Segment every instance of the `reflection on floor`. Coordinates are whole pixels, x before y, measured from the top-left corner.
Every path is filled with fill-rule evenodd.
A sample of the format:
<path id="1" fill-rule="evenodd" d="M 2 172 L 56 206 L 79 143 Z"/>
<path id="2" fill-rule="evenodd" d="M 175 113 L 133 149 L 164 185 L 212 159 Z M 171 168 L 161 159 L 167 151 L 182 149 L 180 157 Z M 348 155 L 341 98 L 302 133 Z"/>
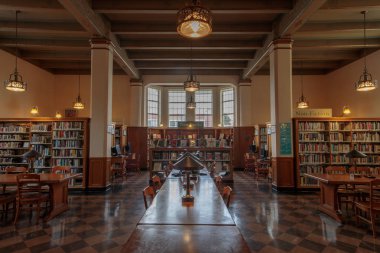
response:
<path id="1" fill-rule="evenodd" d="M 380 252 L 380 239 L 373 239 L 372 234 L 366 225 L 356 227 L 353 219 L 349 219 L 347 223 L 341 226 L 326 216 L 317 211 L 319 198 L 317 194 L 303 194 L 297 195 L 272 193 L 270 184 L 263 179 L 256 180 L 250 175 L 236 171 L 233 194 L 229 210 L 253 253 L 254 252 Z M 16 229 L 11 223 L 10 218 L 6 221 L 2 220 L 0 224 L 0 252 L 82 252 L 119 252 L 121 247 L 127 240 L 134 227 L 145 211 L 141 191 L 148 182 L 148 173 L 128 175 L 127 181 L 115 184 L 107 194 L 71 195 L 69 200 L 71 209 L 48 223 L 37 225 L 31 225 L 27 216 L 22 217 Z"/>

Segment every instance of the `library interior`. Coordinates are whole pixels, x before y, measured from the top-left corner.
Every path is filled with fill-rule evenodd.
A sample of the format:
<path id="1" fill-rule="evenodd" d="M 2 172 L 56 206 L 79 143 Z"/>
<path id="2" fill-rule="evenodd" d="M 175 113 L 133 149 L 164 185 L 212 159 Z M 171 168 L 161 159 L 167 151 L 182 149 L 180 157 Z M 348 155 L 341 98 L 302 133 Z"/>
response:
<path id="1" fill-rule="evenodd" d="M 218 0 L 169 0 L 165 1 L 101 0 L 0 0 L 0 76 L 3 82 L 0 95 L 0 252 L 208 252 L 380 252 L 380 89 L 377 81 L 380 77 L 380 0 L 276 0 L 270 1 Z"/>

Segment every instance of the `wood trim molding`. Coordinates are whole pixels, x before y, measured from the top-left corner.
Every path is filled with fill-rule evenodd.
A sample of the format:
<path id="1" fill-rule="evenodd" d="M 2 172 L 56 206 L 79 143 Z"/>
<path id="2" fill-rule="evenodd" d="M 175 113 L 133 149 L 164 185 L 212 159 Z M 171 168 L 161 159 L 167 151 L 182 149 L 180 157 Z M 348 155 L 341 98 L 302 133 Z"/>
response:
<path id="1" fill-rule="evenodd" d="M 102 189 L 106 190 L 110 185 L 110 173 L 111 161 L 111 157 L 90 157 L 89 160 L 88 184 L 88 189 Z"/>

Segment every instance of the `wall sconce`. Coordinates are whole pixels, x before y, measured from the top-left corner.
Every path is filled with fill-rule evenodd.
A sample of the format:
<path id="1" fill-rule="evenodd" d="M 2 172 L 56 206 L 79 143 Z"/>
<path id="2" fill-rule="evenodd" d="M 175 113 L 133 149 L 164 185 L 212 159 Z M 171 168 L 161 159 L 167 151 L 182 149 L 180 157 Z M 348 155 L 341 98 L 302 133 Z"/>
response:
<path id="1" fill-rule="evenodd" d="M 351 111 L 349 107 L 348 106 L 344 106 L 343 109 L 342 113 L 343 111 L 343 116 L 347 116 L 352 113 L 351 112 Z"/>
<path id="2" fill-rule="evenodd" d="M 30 112 L 32 115 L 36 115 L 40 112 L 39 111 L 37 106 L 33 106 Z"/>

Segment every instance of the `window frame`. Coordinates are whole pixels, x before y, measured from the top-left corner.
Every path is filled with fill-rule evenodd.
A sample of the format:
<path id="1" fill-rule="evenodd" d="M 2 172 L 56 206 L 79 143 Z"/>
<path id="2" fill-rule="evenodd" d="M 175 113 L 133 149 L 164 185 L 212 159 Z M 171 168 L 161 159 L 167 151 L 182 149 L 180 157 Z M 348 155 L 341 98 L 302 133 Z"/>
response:
<path id="1" fill-rule="evenodd" d="M 168 127 L 171 128 L 176 128 L 178 127 L 178 121 L 186 121 L 187 112 L 186 111 L 186 93 L 184 90 L 174 89 L 168 89 L 167 93 L 168 103 Z M 172 114 L 170 113 L 171 109 L 171 104 L 182 105 L 184 114 L 178 114 L 180 113 L 174 114 Z M 171 93 L 178 93 L 183 94 L 183 101 L 179 101 L 171 102 Z M 171 120 L 171 117 L 181 117 L 184 119 L 182 120 Z M 171 123 L 171 122 L 177 122 L 175 125 L 176 126 L 172 126 Z M 172 108 L 174 109 L 178 109 L 178 107 L 176 108 Z"/>
<path id="2" fill-rule="evenodd" d="M 232 88 L 226 88 L 221 90 L 221 97 L 220 101 L 221 109 L 221 123 L 222 127 L 233 127 L 235 124 L 236 119 L 235 98 L 235 92 L 234 88 L 230 87 Z M 225 103 L 231 103 L 232 101 L 232 105 L 231 110 L 232 108 L 232 113 L 225 113 Z M 228 125 L 225 125 L 225 121 L 224 119 L 225 115 L 232 115 L 232 123 Z M 225 92 L 232 92 L 232 99 L 226 100 L 224 100 L 224 96 Z"/>
<path id="3" fill-rule="evenodd" d="M 146 114 L 147 124 L 148 127 L 157 127 L 159 126 L 161 105 L 161 99 L 160 95 L 161 95 L 160 89 L 151 87 L 148 87 L 147 90 L 147 112 Z M 157 114 L 153 113 L 150 113 L 150 108 L 154 108 L 153 107 L 149 107 L 149 102 L 154 103 L 157 105 Z M 157 125 L 150 125 L 150 119 L 149 115 L 157 116 Z M 154 100 L 150 99 L 150 91 L 153 90 L 157 92 L 157 100 Z M 154 119 L 152 116 L 152 120 Z M 154 95 L 156 95 L 155 93 Z"/>
<path id="4" fill-rule="evenodd" d="M 214 103 L 213 90 L 211 89 L 201 89 L 203 90 L 196 91 L 194 95 L 194 100 L 196 103 L 196 107 L 194 113 L 194 115 L 195 121 L 203 121 L 204 123 L 204 127 L 208 127 L 212 128 L 214 123 L 213 121 L 214 115 Z M 211 95 L 211 100 L 207 101 L 206 102 L 202 101 L 201 102 L 197 100 L 197 94 L 204 92 Z M 211 105 L 211 108 L 204 108 L 206 109 L 210 109 L 210 113 L 209 114 L 203 113 L 199 113 L 198 115 L 197 110 L 201 109 L 199 108 L 201 104 L 207 104 Z M 210 121 L 198 120 L 197 120 L 197 116 L 200 117 L 207 117 L 211 116 L 211 117 Z M 209 125 L 207 124 L 208 122 L 209 124 Z"/>

